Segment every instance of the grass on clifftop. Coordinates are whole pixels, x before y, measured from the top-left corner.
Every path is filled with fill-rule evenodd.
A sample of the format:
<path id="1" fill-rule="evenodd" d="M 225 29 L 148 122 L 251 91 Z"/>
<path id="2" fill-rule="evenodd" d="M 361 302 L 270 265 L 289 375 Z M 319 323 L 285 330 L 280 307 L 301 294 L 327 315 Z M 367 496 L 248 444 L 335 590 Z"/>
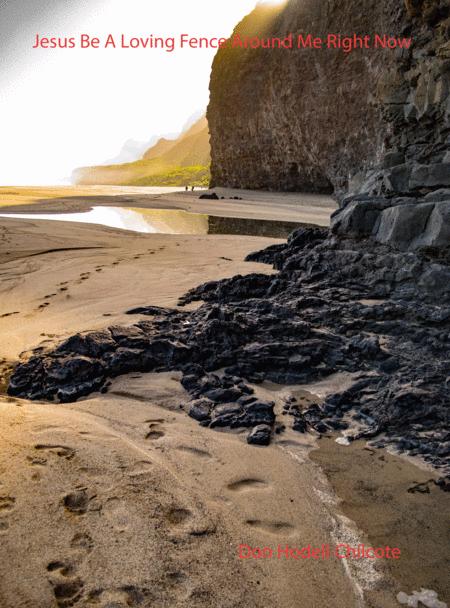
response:
<path id="1" fill-rule="evenodd" d="M 179 167 L 174 167 L 160 174 L 151 175 L 120 185 L 143 186 L 178 186 L 182 187 L 187 186 L 197 186 L 208 187 L 210 179 L 210 170 L 209 166 L 195 165 L 197 166 Z"/>
<path id="2" fill-rule="evenodd" d="M 173 140 L 160 138 L 156 144 L 146 151 L 142 159 L 127 163 L 112 165 L 103 165 L 79 168 L 73 172 L 73 182 L 78 185 L 154 186 L 171 186 L 175 187 L 194 186 L 208 186 L 210 177 L 210 154 L 209 133 L 206 118 L 203 117 L 177 138 Z"/>
<path id="3" fill-rule="evenodd" d="M 173 166 L 162 163 L 157 159 L 153 160 L 141 160 L 126 164 L 105 166 L 82 169 L 82 176 L 75 176 L 76 184 L 91 185 L 141 186 L 171 186 L 175 187 L 194 186 L 208 186 L 210 178 L 210 165 Z"/>

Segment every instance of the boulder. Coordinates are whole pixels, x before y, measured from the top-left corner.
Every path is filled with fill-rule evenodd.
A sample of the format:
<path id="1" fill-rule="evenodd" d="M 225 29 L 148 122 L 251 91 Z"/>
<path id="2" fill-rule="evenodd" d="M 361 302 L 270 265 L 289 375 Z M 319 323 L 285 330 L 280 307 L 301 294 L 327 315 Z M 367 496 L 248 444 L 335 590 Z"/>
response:
<path id="1" fill-rule="evenodd" d="M 412 168 L 411 164 L 402 164 L 397 166 L 393 166 L 390 170 L 386 172 L 384 179 L 386 187 L 388 192 L 403 193 L 409 191 L 409 185 Z"/>
<path id="2" fill-rule="evenodd" d="M 269 425 L 263 424 L 254 427 L 247 437 L 247 443 L 255 445 L 267 446 L 270 442 L 272 429 Z"/>
<path id="3" fill-rule="evenodd" d="M 391 245 L 390 246 L 400 250 L 404 250 L 408 249 L 412 242 L 419 238 L 423 233 L 428 220 L 434 207 L 433 203 L 423 203 L 421 204 L 399 205 L 386 208 L 380 213 L 379 223 L 375 234 L 375 238 L 378 242 Z"/>
<path id="4" fill-rule="evenodd" d="M 434 204 L 432 211 L 429 217 L 424 231 L 413 243 L 413 248 L 428 247 L 440 248 L 442 249 L 450 247 L 450 200 L 446 202 L 438 202 Z"/>
<path id="5" fill-rule="evenodd" d="M 435 190 L 425 195 L 424 200 L 428 202 L 450 201 L 450 188 L 440 188 L 442 189 Z"/>
<path id="6" fill-rule="evenodd" d="M 392 202 L 387 199 L 380 197 L 371 197 L 367 199 L 357 198 L 348 204 L 343 208 L 338 210 L 332 215 L 331 224 L 331 229 L 334 234 L 345 236 L 361 238 L 372 234 L 379 220 L 381 212 L 392 205 Z"/>
<path id="7" fill-rule="evenodd" d="M 229 404 L 224 404 L 217 406 L 212 410 L 210 428 L 221 427 L 235 427 L 241 426 L 238 421 L 242 412 L 241 407 L 236 404 L 233 403 Z"/>
<path id="8" fill-rule="evenodd" d="M 210 400 L 206 399 L 198 399 L 191 402 L 189 410 L 189 416 L 200 422 L 210 419 L 210 415 L 213 404 Z"/>
<path id="9" fill-rule="evenodd" d="M 418 165 L 412 170 L 409 185 L 410 189 L 425 188 L 440 188 L 450 186 L 450 163 L 434 163 L 436 164 L 424 165 Z"/>

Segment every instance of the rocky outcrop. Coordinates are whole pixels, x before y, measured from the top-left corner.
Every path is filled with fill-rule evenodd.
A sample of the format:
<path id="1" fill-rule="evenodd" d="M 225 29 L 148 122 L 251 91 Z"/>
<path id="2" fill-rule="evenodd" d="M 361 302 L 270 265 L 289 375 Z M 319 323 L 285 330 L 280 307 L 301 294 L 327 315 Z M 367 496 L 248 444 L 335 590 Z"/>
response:
<path id="1" fill-rule="evenodd" d="M 207 114 L 211 136 L 212 158 L 212 185 L 281 190 L 335 192 L 340 198 L 347 194 L 420 197 L 437 189 L 450 186 L 450 96 L 450 9 L 448 0 L 367 0 L 363 4 L 348 0 L 290 0 L 281 6 L 260 5 L 237 26 L 234 33 L 243 36 L 283 37 L 290 33 L 311 33 L 315 36 L 326 37 L 328 33 L 369 35 L 384 34 L 398 38 L 412 38 L 411 48 L 381 49 L 356 49 L 349 53 L 333 48 L 311 49 L 259 49 L 223 48 L 217 54 L 214 61 L 210 85 L 211 96 Z M 404 208 L 391 213 L 405 213 Z"/>
<path id="2" fill-rule="evenodd" d="M 274 432 L 282 432 L 289 420 L 295 431 L 323 434 L 344 430 L 349 441 L 361 437 L 373 440 L 377 446 L 390 444 L 412 455 L 419 455 L 444 472 L 450 472 L 450 434 L 448 425 L 450 362 L 450 268 L 443 262 L 426 253 L 394 252 L 384 245 L 335 237 L 319 227 L 294 231 L 287 242 L 251 255 L 248 259 L 274 264 L 277 274 L 252 274 L 204 284 L 185 295 L 180 304 L 203 300 L 201 307 L 191 312 L 149 306 L 128 311 L 149 316 L 128 327 L 112 326 L 104 330 L 75 335 L 47 353 L 39 350 L 29 361 L 15 368 L 8 390 L 11 395 L 68 402 L 97 391 L 108 391 L 109 378 L 135 371 L 180 370 L 188 397 L 182 408 L 202 425 L 211 428 L 249 428 L 247 442 L 265 446 Z M 355 381 L 350 387 L 306 408 L 289 396 L 281 415 L 274 412 L 274 403 L 256 398 L 254 386 L 265 380 L 281 384 L 304 384 L 342 372 L 353 372 Z"/>
<path id="3" fill-rule="evenodd" d="M 380 243 L 386 244 L 397 250 L 434 250 L 442 255 L 450 251 L 450 189 L 443 189 L 431 193 L 422 199 L 416 199 L 412 197 L 395 197 L 391 199 L 380 197 L 351 197 L 344 201 L 342 208 L 334 213 L 331 221 L 333 233 L 344 237 L 361 238 L 370 237 Z"/>

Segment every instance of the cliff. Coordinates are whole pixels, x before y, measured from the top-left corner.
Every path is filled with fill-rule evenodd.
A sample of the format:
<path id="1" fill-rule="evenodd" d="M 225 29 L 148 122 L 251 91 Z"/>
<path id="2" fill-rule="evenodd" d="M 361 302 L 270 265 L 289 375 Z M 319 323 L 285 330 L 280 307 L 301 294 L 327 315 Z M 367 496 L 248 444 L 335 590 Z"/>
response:
<path id="1" fill-rule="evenodd" d="M 84 167 L 75 170 L 73 174 L 73 182 L 80 185 L 96 185 L 100 184 L 115 185 L 164 186 L 207 185 L 209 178 L 210 150 L 208 125 L 205 117 L 203 117 L 177 138 L 172 140 L 163 138 L 145 152 L 142 159 L 134 162 L 115 165 Z"/>
<path id="2" fill-rule="evenodd" d="M 167 163 L 181 166 L 198 165 L 207 165 L 210 161 L 210 152 L 208 124 L 205 115 L 197 121 L 186 131 L 180 135 L 177 139 L 173 140 L 161 138 L 155 145 L 147 150 L 143 156 L 144 161 L 158 158 Z"/>
<path id="3" fill-rule="evenodd" d="M 353 194 L 420 196 L 450 184 L 449 122 L 450 108 L 450 21 L 448 0 L 365 0 L 364 5 L 348 0 L 290 0 L 282 6 L 260 5 L 235 28 L 234 35 L 276 37 L 311 33 L 325 38 L 328 33 L 371 35 L 378 33 L 400 38 L 412 37 L 410 49 L 357 49 L 347 54 L 341 49 L 262 49 L 222 48 L 215 57 L 210 84 L 210 102 L 207 115 L 211 136 L 211 185 L 277 190 L 335 192 L 338 198 Z"/>

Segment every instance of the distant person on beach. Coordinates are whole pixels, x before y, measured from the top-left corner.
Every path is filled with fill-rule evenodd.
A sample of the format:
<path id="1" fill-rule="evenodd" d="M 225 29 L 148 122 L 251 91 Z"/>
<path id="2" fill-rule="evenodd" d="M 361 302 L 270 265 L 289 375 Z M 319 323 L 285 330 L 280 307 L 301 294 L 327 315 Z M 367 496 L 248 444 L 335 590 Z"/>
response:
<path id="1" fill-rule="evenodd" d="M 195 187 L 196 186 L 192 186 L 191 191 L 193 192 Z"/>
<path id="2" fill-rule="evenodd" d="M 188 185 L 185 186 L 185 191 L 188 191 Z"/>

